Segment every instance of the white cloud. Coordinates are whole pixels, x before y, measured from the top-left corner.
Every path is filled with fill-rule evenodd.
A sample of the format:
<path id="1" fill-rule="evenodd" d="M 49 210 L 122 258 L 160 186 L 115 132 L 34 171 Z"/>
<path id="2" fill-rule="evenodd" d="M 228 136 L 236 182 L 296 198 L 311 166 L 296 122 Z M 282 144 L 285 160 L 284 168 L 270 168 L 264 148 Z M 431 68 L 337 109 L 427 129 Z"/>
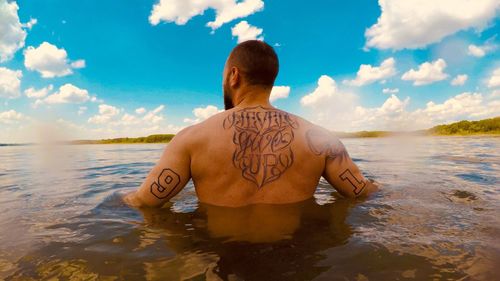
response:
<path id="1" fill-rule="evenodd" d="M 232 35 L 233 37 L 237 37 L 237 42 L 239 43 L 250 40 L 263 40 L 263 37 L 261 35 L 263 31 L 264 30 L 251 25 L 246 21 L 241 21 L 233 27 L 231 29 Z"/>
<path id="2" fill-rule="evenodd" d="M 131 137 L 146 136 L 152 134 L 171 133 L 175 133 L 182 129 L 182 127 L 170 124 L 166 124 L 164 115 L 162 113 L 165 107 L 164 105 L 160 105 L 154 109 L 147 112 L 146 111 L 138 110 L 143 113 L 130 114 L 114 106 L 101 104 L 99 107 L 99 114 L 96 115 L 88 119 L 88 122 L 98 127 L 91 130 L 94 134 L 98 134 L 96 138 L 119 137 Z M 145 115 L 140 116 L 145 113 Z"/>
<path id="3" fill-rule="evenodd" d="M 63 48 L 59 49 L 58 47 L 47 42 L 43 42 L 39 47 L 35 48 L 32 46 L 27 47 L 24 51 L 25 60 L 24 63 L 25 67 L 29 70 L 38 71 L 43 78 L 62 77 L 73 73 L 72 69 L 85 67 L 85 60 L 78 60 L 71 63 L 67 57 L 67 52 Z"/>
<path id="4" fill-rule="evenodd" d="M 31 18 L 28 23 L 21 24 L 22 26 L 23 27 L 31 30 L 33 26 L 37 24 L 37 22 L 38 22 L 36 18 Z"/>
<path id="5" fill-rule="evenodd" d="M 354 86 L 361 86 L 372 83 L 376 81 L 385 79 L 392 76 L 396 74 L 395 63 L 395 59 L 391 57 L 383 61 L 380 66 L 377 67 L 369 65 L 363 64 L 360 67 L 354 80 L 344 80 L 343 83 L 348 84 Z"/>
<path id="6" fill-rule="evenodd" d="M 477 57 L 481 57 L 485 56 L 486 52 L 482 47 L 471 44 L 471 45 L 468 46 L 468 54 Z"/>
<path id="7" fill-rule="evenodd" d="M 89 123 L 98 124 L 102 124 L 110 122 L 110 121 L 120 113 L 120 109 L 116 107 L 110 105 L 104 104 L 100 104 L 99 107 L 99 114 L 91 117 L 88 120 Z"/>
<path id="8" fill-rule="evenodd" d="M 446 63 L 443 59 L 439 59 L 433 62 L 426 62 L 421 64 L 417 70 L 412 69 L 402 75 L 402 80 L 413 81 L 413 85 L 417 86 L 426 85 L 434 82 L 444 80 L 449 76 L 443 72 L 446 67 Z"/>
<path id="9" fill-rule="evenodd" d="M 370 128 L 374 129 L 395 130 L 408 130 L 407 123 L 410 119 L 406 115 L 406 109 L 410 101 L 409 97 L 403 100 L 399 99 L 396 95 L 392 94 L 380 107 L 368 108 L 360 106 L 355 106 L 350 116 L 348 115 L 351 120 L 350 126 L 352 126 L 351 131 L 355 128 L 360 129 L 365 129 Z"/>
<path id="10" fill-rule="evenodd" d="M 385 88 L 381 91 L 385 94 L 394 94 L 399 92 L 399 88 Z"/>
<path id="11" fill-rule="evenodd" d="M 290 87 L 288 86 L 273 86 L 272 90 L 271 91 L 269 100 L 272 102 L 277 100 L 280 99 L 284 99 L 288 98 L 290 91 Z"/>
<path id="12" fill-rule="evenodd" d="M 194 119 L 186 118 L 184 120 L 185 123 L 188 123 L 193 124 L 201 122 L 216 114 L 223 111 L 219 110 L 216 106 L 212 105 L 209 105 L 205 107 L 200 107 L 193 109 L 193 113 L 195 117 Z"/>
<path id="13" fill-rule="evenodd" d="M 192 17 L 203 14 L 206 10 L 211 9 L 215 10 L 215 20 L 207 23 L 207 26 L 212 28 L 213 31 L 226 23 L 239 18 L 243 18 L 261 10 L 264 8 L 264 2 L 261 0 L 245 0 L 241 1 L 233 0 L 213 0 L 209 1 L 189 0 L 159 0 L 158 3 L 154 5 L 149 18 L 149 22 L 153 25 L 158 25 L 161 21 L 174 22 L 179 25 L 185 25 Z"/>
<path id="14" fill-rule="evenodd" d="M 422 120 L 426 120 L 433 125 L 452 122 L 467 119 L 476 119 L 487 118 L 497 116 L 500 114 L 500 100 L 487 101 L 480 93 L 475 93 L 465 92 L 447 100 L 441 104 L 437 104 L 431 101 L 427 103 L 426 107 L 421 110 L 416 110 L 413 114 Z"/>
<path id="15" fill-rule="evenodd" d="M 40 89 L 36 89 L 33 87 L 31 87 L 25 90 L 24 93 L 28 98 L 35 98 L 39 99 L 44 97 L 48 95 L 53 89 L 53 85 L 47 85 L 49 86 Z"/>
<path id="16" fill-rule="evenodd" d="M 79 114 L 77 115 L 81 115 L 85 113 L 88 108 L 85 106 L 80 106 L 77 113 Z"/>
<path id="17" fill-rule="evenodd" d="M 396 95 L 392 94 L 383 104 L 377 111 L 383 114 L 390 114 L 399 113 L 403 112 L 409 103 L 410 100 L 408 96 L 405 100 L 401 101 Z"/>
<path id="18" fill-rule="evenodd" d="M 354 111 L 354 104 L 357 104 L 358 97 L 354 94 L 343 92 L 338 89 L 337 84 L 334 79 L 326 75 L 322 75 L 318 80 L 316 89 L 301 98 L 300 102 L 303 107 L 311 109 L 314 114 L 313 119 L 316 122 L 322 124 L 327 124 L 333 120 L 344 120 L 348 119 L 352 112 L 346 111 L 347 108 L 352 108 Z"/>
<path id="19" fill-rule="evenodd" d="M 302 97 L 300 101 L 301 105 L 306 106 L 315 106 L 323 103 L 324 101 L 333 96 L 342 95 L 338 92 L 337 85 L 334 79 L 326 75 L 322 75 L 318 80 L 316 89 L 312 92 Z"/>
<path id="20" fill-rule="evenodd" d="M 494 70 L 491 76 L 487 82 L 487 86 L 490 88 L 500 87 L 500 67 Z"/>
<path id="21" fill-rule="evenodd" d="M 14 110 L 10 110 L 8 111 L 0 112 L 0 123 L 7 124 L 13 124 L 17 123 L 22 120 L 26 117 L 22 114 Z"/>
<path id="22" fill-rule="evenodd" d="M 142 119 L 145 121 L 147 121 L 152 124 L 155 124 L 159 123 L 164 120 L 164 117 L 162 115 L 158 115 L 163 111 L 165 105 L 161 105 L 144 115 Z"/>
<path id="23" fill-rule="evenodd" d="M 500 100 L 500 90 L 493 90 L 487 98 L 491 100 L 495 100 L 496 99 Z"/>
<path id="24" fill-rule="evenodd" d="M 136 116 L 126 113 L 122 116 L 121 121 L 122 121 L 127 124 L 134 124 L 138 122 L 139 122 L 139 120 Z"/>
<path id="25" fill-rule="evenodd" d="M 77 69 L 85 68 L 86 67 L 86 63 L 85 60 L 80 59 L 75 61 L 70 64 L 72 68 Z"/>
<path id="26" fill-rule="evenodd" d="M 319 103 L 323 100 L 327 98 L 332 96 L 337 90 L 337 86 L 335 80 L 330 77 L 326 75 L 322 75 L 318 80 L 317 84 L 317 88 L 312 92 L 302 97 L 300 102 L 303 106 L 307 106 L 314 105 Z"/>
<path id="27" fill-rule="evenodd" d="M 162 110 L 166 107 L 163 105 L 161 105 L 157 107 L 153 110 L 152 109 L 152 113 L 156 114 L 162 111 L 164 111 Z"/>
<path id="28" fill-rule="evenodd" d="M 54 94 L 50 95 L 43 100 L 44 103 L 51 104 L 76 103 L 81 103 L 91 100 L 87 90 L 79 88 L 71 84 L 67 83 L 60 87 L 58 91 Z"/>
<path id="29" fill-rule="evenodd" d="M 20 70 L 12 70 L 4 67 L 0 67 L 0 97 L 7 98 L 16 98 L 20 96 L 20 88 L 22 73 Z"/>
<path id="30" fill-rule="evenodd" d="M 468 47 L 468 54 L 472 56 L 479 57 L 483 57 L 488 53 L 495 51 L 498 47 L 498 45 L 493 42 L 495 38 L 496 37 L 491 37 L 482 45 L 480 46 L 472 44 L 471 43 Z"/>
<path id="31" fill-rule="evenodd" d="M 468 75 L 464 74 L 459 74 L 461 75 L 457 75 L 451 82 L 451 85 L 456 86 L 460 86 L 465 84 L 465 83 L 468 79 Z"/>
<path id="32" fill-rule="evenodd" d="M 4 62 L 10 60 L 18 50 L 24 47 L 26 35 L 26 31 L 22 29 L 23 25 L 20 23 L 17 11 L 19 8 L 16 2 L 12 1 L 0 0 L 0 62 Z"/>
<path id="33" fill-rule="evenodd" d="M 146 111 L 147 110 L 143 107 L 139 107 L 141 108 L 138 108 L 134 111 L 138 114 L 144 114 Z"/>
<path id="34" fill-rule="evenodd" d="M 165 118 L 161 113 L 165 107 L 159 106 L 150 111 L 155 116 L 160 117 L 160 119 L 152 117 L 145 119 L 141 116 L 125 112 L 125 110 L 109 104 L 99 105 L 99 112 L 90 118 L 85 123 L 79 124 L 70 120 L 66 120 L 56 117 L 46 116 L 41 120 L 27 116 L 12 110 L 4 112 L 0 112 L 0 126 L 5 134 L 0 134 L 0 142 L 5 142 L 9 143 L 18 142 L 25 142 L 56 141 L 78 139 L 99 139 L 123 137 L 139 137 L 154 134 L 176 133 L 184 127 L 164 122 Z M 85 105 L 78 109 L 79 112 L 88 110 Z M 152 123 L 151 120 L 161 120 L 158 122 Z"/>
<path id="35" fill-rule="evenodd" d="M 99 114 L 93 116 L 88 119 L 88 123 L 105 125 L 108 127 L 113 127 L 116 129 L 133 126 L 134 125 L 140 125 L 141 128 L 139 131 L 143 131 L 142 129 L 147 128 L 152 128 L 152 126 L 157 126 L 164 120 L 164 116 L 160 113 L 165 109 L 164 105 L 161 105 L 150 111 L 142 117 L 138 116 L 143 114 L 147 111 L 141 107 L 138 113 L 136 109 L 136 113 L 139 115 L 135 115 L 125 112 L 117 107 L 105 104 L 99 104 Z"/>
<path id="36" fill-rule="evenodd" d="M 99 114 L 109 116 L 115 116 L 119 114 L 121 110 L 116 107 L 104 104 L 100 104 L 102 105 L 99 105 Z"/>
<path id="37" fill-rule="evenodd" d="M 421 48 L 433 43 L 438 42 L 443 38 L 462 30 L 466 30 L 473 28 L 480 31 L 486 27 L 491 20 L 495 17 L 500 4 L 499 0 L 478 0 L 474 1 L 464 0 L 407 0 L 403 1 L 399 0 L 379 0 L 379 4 L 381 8 L 381 14 L 376 23 L 365 31 L 365 36 L 367 40 L 366 47 L 372 47 L 382 49 L 388 49 Z"/>
<path id="38" fill-rule="evenodd" d="M 164 108 L 163 104 L 159 106 L 153 110 L 149 111 L 145 116 L 141 117 L 125 112 L 117 107 L 111 105 L 103 104 L 99 104 L 99 114 L 93 116 L 88 119 L 88 123 L 105 125 L 110 128 L 110 127 L 114 127 L 115 129 L 127 127 L 134 125 L 140 125 L 143 129 L 147 127 L 150 128 L 152 124 L 157 124 L 165 118 L 161 115 L 159 115 Z"/>
<path id="39" fill-rule="evenodd" d="M 151 113 L 149 113 L 143 117 L 143 120 L 148 121 L 153 124 L 159 123 L 159 122 L 163 121 L 164 117 L 162 116 Z"/>
<path id="40" fill-rule="evenodd" d="M 210 105 L 209 105 L 204 108 L 195 108 L 193 111 L 193 113 L 196 117 L 202 119 L 200 120 L 205 120 L 214 115 L 220 112 L 222 112 L 222 110 L 219 110 L 216 106 Z"/>
<path id="41" fill-rule="evenodd" d="M 463 93 L 452 97 L 441 103 L 429 101 L 425 107 L 409 111 L 410 98 L 401 99 L 392 93 L 381 106 L 376 107 L 365 107 L 361 105 L 359 96 L 342 92 L 335 85 L 333 79 L 327 76 L 322 76 L 321 82 L 313 92 L 303 97 L 301 103 L 309 117 L 312 121 L 329 129 L 339 131 L 382 130 L 413 130 L 429 128 L 435 125 L 457 121 L 465 119 L 476 120 L 500 115 L 500 102 L 499 97 L 492 94 L 485 98 L 479 93 Z M 302 102 L 305 97 L 315 97 L 314 102 Z"/>

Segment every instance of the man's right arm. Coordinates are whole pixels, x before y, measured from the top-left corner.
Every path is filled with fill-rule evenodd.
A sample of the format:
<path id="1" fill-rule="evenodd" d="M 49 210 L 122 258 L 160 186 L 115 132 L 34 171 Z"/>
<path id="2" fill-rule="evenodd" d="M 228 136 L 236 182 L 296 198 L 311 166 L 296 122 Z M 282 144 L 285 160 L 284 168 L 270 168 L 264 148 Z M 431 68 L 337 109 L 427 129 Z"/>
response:
<path id="1" fill-rule="evenodd" d="M 365 178 L 357 166 L 352 160 L 344 146 L 340 140 L 330 132 L 319 128 L 314 128 L 307 131 L 306 135 L 309 147 L 315 155 L 325 158 L 325 164 L 323 176 L 339 193 L 346 197 L 352 198 L 366 196 L 378 190 L 378 184 Z"/>
<path id="2" fill-rule="evenodd" d="M 129 193 L 124 196 L 124 201 L 129 205 L 135 207 L 161 207 L 183 189 L 191 177 L 190 168 L 189 137 L 189 128 L 185 128 L 174 137 L 166 147 L 160 159 L 157 163 L 151 170 L 140 187 L 135 191 Z"/>

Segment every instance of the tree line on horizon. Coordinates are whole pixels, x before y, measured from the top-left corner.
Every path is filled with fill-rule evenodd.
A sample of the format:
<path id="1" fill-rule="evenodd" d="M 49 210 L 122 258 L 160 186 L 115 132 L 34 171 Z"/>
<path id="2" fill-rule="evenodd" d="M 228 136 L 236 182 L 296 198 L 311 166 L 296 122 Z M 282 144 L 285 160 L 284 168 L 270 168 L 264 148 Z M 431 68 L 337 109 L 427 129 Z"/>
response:
<path id="1" fill-rule="evenodd" d="M 449 124 L 435 126 L 429 129 L 407 132 L 376 131 L 344 132 L 336 132 L 337 135 L 342 138 L 371 137 L 383 137 L 401 135 L 466 135 L 489 134 L 500 134 L 500 116 L 493 118 L 476 121 L 469 121 L 465 120 Z M 132 143 L 168 143 L 176 134 L 156 134 L 145 137 L 130 138 L 126 137 L 122 138 L 105 139 L 99 140 L 81 140 L 70 142 L 73 144 L 109 144 Z"/>
<path id="2" fill-rule="evenodd" d="M 167 143 L 171 141 L 175 134 L 156 134 L 145 137 L 129 138 L 130 137 L 118 138 L 109 139 L 95 140 L 82 140 L 72 141 L 71 144 L 109 144 L 132 143 Z"/>
<path id="3" fill-rule="evenodd" d="M 428 130 L 430 134 L 439 135 L 462 135 L 485 134 L 500 134 L 500 116 L 493 118 L 480 120 L 478 121 L 469 121 L 465 120 L 445 125 L 439 125 L 432 128 Z"/>

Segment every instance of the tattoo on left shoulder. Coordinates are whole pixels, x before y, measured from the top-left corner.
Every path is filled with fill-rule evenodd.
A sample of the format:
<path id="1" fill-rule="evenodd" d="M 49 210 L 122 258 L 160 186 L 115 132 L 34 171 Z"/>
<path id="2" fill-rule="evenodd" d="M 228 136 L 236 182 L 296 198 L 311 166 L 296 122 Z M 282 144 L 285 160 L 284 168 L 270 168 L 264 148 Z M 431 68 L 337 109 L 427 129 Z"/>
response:
<path id="1" fill-rule="evenodd" d="M 153 182 L 151 185 L 150 190 L 153 195 L 159 199 L 163 199 L 168 197 L 176 189 L 180 182 L 180 175 L 175 172 L 171 169 L 167 168 L 162 171 L 158 177 L 157 181 Z"/>
<path id="2" fill-rule="evenodd" d="M 348 157 L 347 151 L 345 147 L 339 139 L 326 132 L 322 130 L 316 129 L 309 129 L 306 133 L 306 137 L 308 145 L 311 151 L 316 155 L 320 156 L 325 155 L 327 159 L 332 160 L 337 158 L 341 160 Z"/>
<path id="3" fill-rule="evenodd" d="M 364 189 L 366 185 L 365 181 L 361 180 L 361 181 L 357 179 L 353 173 L 348 169 L 345 170 L 345 171 L 340 174 L 340 176 L 339 176 L 342 181 L 346 181 L 347 180 L 352 185 L 354 194 L 357 195 L 359 195 Z"/>

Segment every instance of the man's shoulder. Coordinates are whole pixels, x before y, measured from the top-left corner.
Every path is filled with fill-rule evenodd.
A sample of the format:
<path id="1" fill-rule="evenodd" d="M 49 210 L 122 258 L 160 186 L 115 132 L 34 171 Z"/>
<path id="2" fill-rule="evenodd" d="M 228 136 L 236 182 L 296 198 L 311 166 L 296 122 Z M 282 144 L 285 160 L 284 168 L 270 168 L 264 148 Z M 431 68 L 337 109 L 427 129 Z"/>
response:
<path id="1" fill-rule="evenodd" d="M 180 130 L 176 135 L 177 138 L 187 139 L 191 139 L 193 140 L 199 137 L 208 132 L 213 132 L 214 127 L 221 122 L 227 113 L 226 111 L 221 111 L 203 120 L 199 121 Z"/>
<path id="2" fill-rule="evenodd" d="M 228 115 L 228 111 L 220 111 L 208 117 L 189 127 L 189 130 L 193 132 L 203 133 L 204 132 L 213 132 L 214 127 L 220 126 L 224 118 Z"/>
<path id="3" fill-rule="evenodd" d="M 321 131 L 326 133 L 330 132 L 328 130 L 300 116 L 293 113 L 278 109 L 276 109 L 287 115 L 292 120 L 298 124 L 298 128 L 305 132 L 312 130 L 317 131 Z"/>
<path id="4" fill-rule="evenodd" d="M 252 108 L 234 108 L 229 110 L 221 111 L 199 122 L 184 128 L 177 134 L 180 136 L 193 136 L 200 135 L 207 132 L 213 133 L 215 127 L 222 126 L 225 120 L 228 119 L 235 118 L 235 114 L 237 115 L 236 117 L 246 118 L 245 115 L 239 115 L 242 113 L 239 111 L 252 111 Z M 264 109 L 270 111 L 280 112 L 282 114 L 280 118 L 284 116 L 298 125 L 298 129 L 299 128 L 305 131 L 312 131 L 319 132 L 330 135 L 335 136 L 333 132 L 302 117 L 293 113 L 281 109 L 275 108 Z"/>
<path id="5" fill-rule="evenodd" d="M 294 114 L 288 113 L 299 125 L 299 127 L 305 136 L 305 139 L 309 147 L 316 153 L 319 147 L 332 146 L 339 147 L 343 147 L 339 137 L 335 132 L 312 122 L 302 117 L 298 116 Z"/>

